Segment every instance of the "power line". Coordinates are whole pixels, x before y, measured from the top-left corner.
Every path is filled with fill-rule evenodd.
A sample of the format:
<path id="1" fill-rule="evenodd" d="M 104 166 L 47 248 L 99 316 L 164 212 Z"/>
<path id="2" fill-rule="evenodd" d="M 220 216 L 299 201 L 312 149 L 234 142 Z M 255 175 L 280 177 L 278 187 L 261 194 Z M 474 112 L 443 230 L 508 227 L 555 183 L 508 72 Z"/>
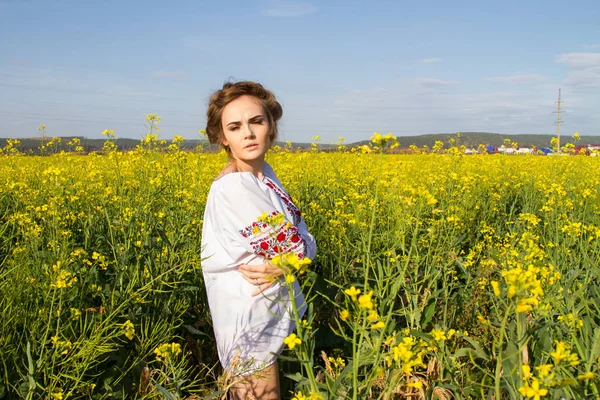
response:
<path id="1" fill-rule="evenodd" d="M 561 120 L 562 114 L 566 112 L 567 111 L 562 110 L 561 112 L 561 90 L 559 87 L 558 92 L 558 99 L 556 103 L 557 105 L 557 111 L 555 112 L 557 115 L 557 121 L 555 122 L 557 125 L 557 150 L 559 154 L 561 150 L 560 143 L 560 134 Z"/>

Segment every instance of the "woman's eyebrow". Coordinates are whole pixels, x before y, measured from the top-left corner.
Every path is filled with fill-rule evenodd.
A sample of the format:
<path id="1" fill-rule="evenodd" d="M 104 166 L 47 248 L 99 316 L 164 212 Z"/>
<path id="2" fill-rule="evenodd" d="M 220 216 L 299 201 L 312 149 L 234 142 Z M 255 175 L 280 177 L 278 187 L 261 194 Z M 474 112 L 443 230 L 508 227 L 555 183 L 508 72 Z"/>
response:
<path id="1" fill-rule="evenodd" d="M 249 119 L 251 121 L 253 121 L 257 119 L 263 119 L 265 118 L 263 114 L 259 114 L 255 116 L 254 116 Z M 231 124 L 238 125 L 242 123 L 239 121 L 232 121 L 228 123 L 227 122 L 226 126 L 233 125 Z"/>

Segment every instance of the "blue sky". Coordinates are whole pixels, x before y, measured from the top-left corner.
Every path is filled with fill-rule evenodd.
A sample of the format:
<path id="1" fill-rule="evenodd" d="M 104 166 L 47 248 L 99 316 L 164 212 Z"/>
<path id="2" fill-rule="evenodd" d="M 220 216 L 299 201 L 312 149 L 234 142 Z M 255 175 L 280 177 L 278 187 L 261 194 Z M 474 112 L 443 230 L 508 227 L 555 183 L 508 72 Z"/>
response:
<path id="1" fill-rule="evenodd" d="M 0 137 L 36 137 L 39 124 L 47 125 L 47 135 L 99 138 L 103 129 L 114 129 L 117 137 L 143 138 L 146 113 L 158 113 L 162 118 L 161 138 L 171 139 L 174 134 L 196 140 L 203 125 L 208 96 L 228 80 L 257 80 L 276 93 L 284 108 L 280 139 L 307 143 L 316 134 L 325 142 L 335 142 L 341 135 L 349 142 L 367 139 L 374 131 L 391 132 L 399 136 L 441 132 L 556 133 L 555 114 L 558 89 L 562 88 L 565 124 L 561 134 L 600 135 L 600 4 L 599 0 L 565 1 L 391 1 L 303 1 L 277 0 L 213 1 L 74 1 L 0 0 Z"/>

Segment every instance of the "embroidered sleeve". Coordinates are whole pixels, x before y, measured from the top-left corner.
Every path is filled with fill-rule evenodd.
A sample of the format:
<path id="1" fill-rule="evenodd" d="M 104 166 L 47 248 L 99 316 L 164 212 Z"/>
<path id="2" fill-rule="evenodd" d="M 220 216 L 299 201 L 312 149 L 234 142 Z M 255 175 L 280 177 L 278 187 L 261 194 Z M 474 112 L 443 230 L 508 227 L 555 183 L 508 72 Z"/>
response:
<path id="1" fill-rule="evenodd" d="M 266 217 L 263 216 L 238 232 L 247 239 L 254 252 L 259 255 L 270 258 L 286 253 L 293 252 L 297 254 L 299 258 L 304 258 L 307 246 L 306 241 L 298 231 L 298 228 L 285 219 L 283 214 L 274 211 Z M 266 223 L 265 219 L 272 221 L 282 220 L 281 224 L 277 222 Z"/>
<path id="2" fill-rule="evenodd" d="M 294 252 L 301 258 L 306 256 L 307 243 L 292 221 L 287 220 L 285 216 L 277 211 L 268 194 L 261 189 L 254 177 L 249 177 L 249 174 L 233 174 L 224 178 L 217 196 L 217 207 L 223 207 L 218 210 L 223 230 L 226 236 L 235 244 L 242 246 L 248 251 L 267 258 L 271 258 L 279 254 Z"/>

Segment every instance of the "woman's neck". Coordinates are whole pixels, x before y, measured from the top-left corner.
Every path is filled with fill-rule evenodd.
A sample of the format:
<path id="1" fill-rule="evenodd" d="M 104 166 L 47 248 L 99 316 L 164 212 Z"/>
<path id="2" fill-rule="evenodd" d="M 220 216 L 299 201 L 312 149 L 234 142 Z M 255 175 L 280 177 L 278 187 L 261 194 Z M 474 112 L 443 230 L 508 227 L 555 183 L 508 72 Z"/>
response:
<path id="1" fill-rule="evenodd" d="M 235 165 L 238 172 L 251 172 L 253 175 L 262 180 L 265 163 L 264 159 L 259 159 L 248 162 L 237 159 L 232 159 L 231 162 Z"/>

